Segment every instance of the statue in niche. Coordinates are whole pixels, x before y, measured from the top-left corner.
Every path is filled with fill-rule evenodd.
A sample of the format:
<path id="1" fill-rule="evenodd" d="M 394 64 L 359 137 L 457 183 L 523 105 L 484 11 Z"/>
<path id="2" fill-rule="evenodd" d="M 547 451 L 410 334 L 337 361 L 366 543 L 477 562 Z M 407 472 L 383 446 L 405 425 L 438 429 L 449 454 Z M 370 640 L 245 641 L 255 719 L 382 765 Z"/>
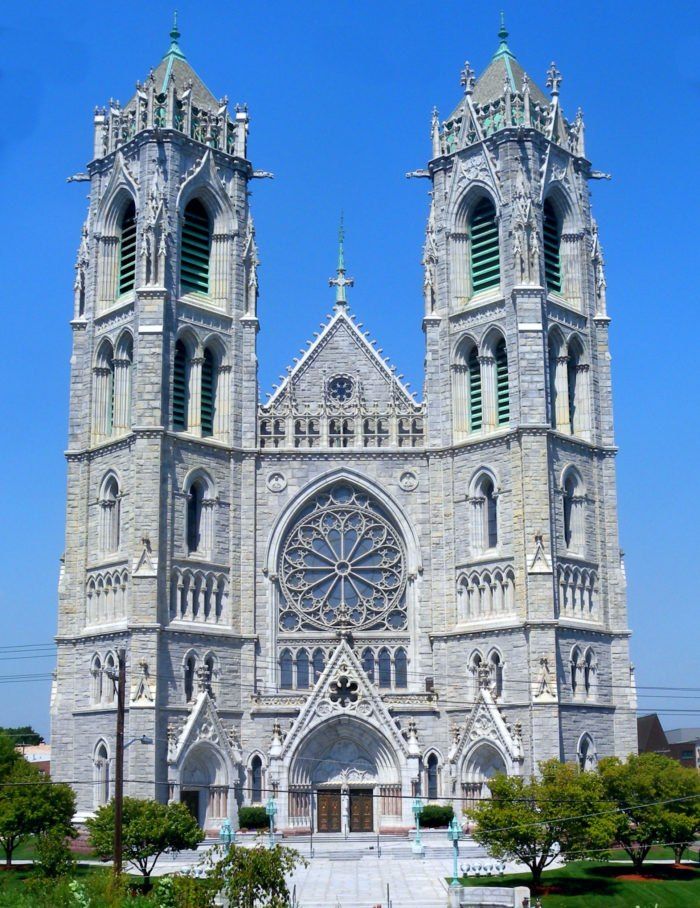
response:
<path id="1" fill-rule="evenodd" d="M 513 244 L 516 266 L 516 276 L 520 285 L 537 285 L 540 281 L 540 254 L 538 230 L 531 193 L 531 188 L 525 174 L 524 167 L 521 166 L 517 179 L 513 203 Z"/>

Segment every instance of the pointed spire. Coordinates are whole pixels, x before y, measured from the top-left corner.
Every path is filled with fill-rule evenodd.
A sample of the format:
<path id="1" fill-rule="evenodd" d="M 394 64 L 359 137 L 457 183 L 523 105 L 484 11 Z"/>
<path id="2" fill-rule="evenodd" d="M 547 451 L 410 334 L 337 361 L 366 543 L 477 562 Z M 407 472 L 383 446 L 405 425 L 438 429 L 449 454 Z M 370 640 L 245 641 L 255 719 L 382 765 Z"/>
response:
<path id="1" fill-rule="evenodd" d="M 178 25 L 178 16 L 177 11 L 174 11 L 173 16 L 173 24 L 169 34 L 170 34 L 171 44 L 164 58 L 174 58 L 185 59 L 185 56 L 180 47 L 178 42 L 181 35 Z"/>
<path id="2" fill-rule="evenodd" d="M 354 278 L 346 278 L 346 272 L 344 258 L 344 223 L 342 211 L 341 213 L 338 237 L 339 244 L 337 274 L 335 278 L 329 279 L 329 286 L 336 286 L 335 310 L 347 307 L 346 288 L 354 286 Z"/>
<path id="3" fill-rule="evenodd" d="M 508 46 L 507 41 L 509 34 L 506 28 L 505 21 L 505 15 L 502 10 L 500 13 L 500 25 L 498 33 L 499 45 L 495 54 L 494 53 L 494 58 L 501 56 L 508 56 L 514 59 L 514 56 Z"/>

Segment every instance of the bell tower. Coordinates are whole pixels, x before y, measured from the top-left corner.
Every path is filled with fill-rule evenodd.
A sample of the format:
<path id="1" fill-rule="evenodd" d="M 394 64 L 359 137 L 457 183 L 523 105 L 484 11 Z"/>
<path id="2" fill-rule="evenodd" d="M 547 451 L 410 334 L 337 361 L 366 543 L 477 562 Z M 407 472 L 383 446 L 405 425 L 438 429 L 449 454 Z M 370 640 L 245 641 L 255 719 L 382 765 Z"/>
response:
<path id="1" fill-rule="evenodd" d="M 551 680 L 566 689 L 574 672 L 574 700 L 580 700 L 583 663 L 585 648 L 572 646 L 578 628 L 587 642 L 603 630 L 606 650 L 596 669 L 614 703 L 619 749 L 634 749 L 634 720 L 628 692 L 630 688 L 625 590 L 618 539 L 606 285 L 598 230 L 590 209 L 589 181 L 607 176 L 593 170 L 586 157 L 582 112 L 567 120 L 560 104 L 561 75 L 554 63 L 547 69 L 545 92 L 523 70 L 510 48 L 503 18 L 496 52 L 479 79 L 468 61 L 461 72 L 462 97 L 445 121 L 434 110 L 431 129 L 432 157 L 426 169 L 412 174 L 431 179 L 431 199 L 424 251 L 426 435 L 429 449 L 453 452 L 451 485 L 455 490 L 455 547 L 436 556 L 454 561 L 456 575 L 484 567 L 503 569 L 495 556 L 505 556 L 514 569 L 515 599 L 511 624 L 525 629 L 527 655 L 520 653 L 515 685 L 522 694 L 530 687 L 532 761 L 560 754 L 561 727 L 580 713 L 564 714 L 570 690 L 543 692 Z M 489 585 L 458 580 L 453 612 L 455 625 L 473 629 L 465 644 L 477 643 L 486 615 L 471 612 L 473 600 L 493 602 Z M 493 514 L 484 545 L 473 545 L 486 514 Z M 436 457 L 434 482 L 445 485 L 445 465 Z M 468 481 L 482 467 L 492 472 L 485 485 Z M 444 588 L 439 596 L 449 601 L 452 590 Z"/>
<path id="2" fill-rule="evenodd" d="M 200 649 L 207 650 L 207 635 L 226 623 L 235 650 L 239 597 L 230 564 L 240 550 L 239 526 L 230 516 L 241 485 L 240 464 L 231 465 L 231 452 L 255 447 L 256 417 L 257 252 L 246 187 L 254 172 L 247 156 L 248 112 L 213 95 L 185 58 L 175 20 L 166 54 L 124 107 L 116 100 L 95 111 L 93 158 L 78 179 L 90 180 L 89 208 L 76 265 L 69 435 L 66 549 L 60 584 L 58 680 L 54 711 L 54 738 L 59 776 L 70 779 L 88 778 L 98 764 L 92 753 L 75 751 L 72 741 L 100 738 L 108 769 L 114 746 L 114 696 L 108 674 L 121 647 L 126 651 L 129 679 L 127 737 L 149 736 L 156 754 L 127 753 L 127 760 L 156 767 L 146 772 L 126 769 L 127 778 L 148 779 L 131 787 L 130 793 L 164 798 L 166 718 L 162 714 L 175 673 L 182 671 L 168 649 L 172 634 L 187 649 L 187 628 L 196 625 Z M 209 686 L 217 666 L 200 664 L 195 668 Z M 81 808 L 92 807 L 94 793 L 83 786 Z"/>

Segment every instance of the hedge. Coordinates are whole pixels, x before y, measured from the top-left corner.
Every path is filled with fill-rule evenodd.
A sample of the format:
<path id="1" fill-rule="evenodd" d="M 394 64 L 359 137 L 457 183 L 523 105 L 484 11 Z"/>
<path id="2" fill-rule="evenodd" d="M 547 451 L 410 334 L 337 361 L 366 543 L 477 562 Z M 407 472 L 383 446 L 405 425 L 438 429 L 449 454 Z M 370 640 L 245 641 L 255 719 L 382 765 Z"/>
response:
<path id="1" fill-rule="evenodd" d="M 269 827 L 269 820 L 265 808 L 261 806 L 246 807 L 240 807 L 238 820 L 240 829 L 265 829 Z"/>
<path id="2" fill-rule="evenodd" d="M 423 809 L 420 819 L 420 826 L 426 828 L 440 828 L 448 826 L 454 815 L 452 806 L 445 806 L 434 804 L 427 804 Z"/>

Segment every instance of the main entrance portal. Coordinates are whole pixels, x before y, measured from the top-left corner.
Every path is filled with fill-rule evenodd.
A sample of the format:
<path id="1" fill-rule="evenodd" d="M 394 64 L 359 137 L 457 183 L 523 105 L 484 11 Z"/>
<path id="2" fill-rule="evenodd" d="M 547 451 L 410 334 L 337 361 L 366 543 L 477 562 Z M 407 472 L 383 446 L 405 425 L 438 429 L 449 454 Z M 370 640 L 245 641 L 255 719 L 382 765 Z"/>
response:
<path id="1" fill-rule="evenodd" d="M 343 831 L 344 809 L 347 809 L 347 827 L 349 832 L 372 832 L 374 828 L 373 790 L 369 788 L 351 788 L 345 796 L 340 789 L 320 789 L 317 793 L 317 803 L 318 807 L 317 828 L 319 832 L 333 833 Z"/>

